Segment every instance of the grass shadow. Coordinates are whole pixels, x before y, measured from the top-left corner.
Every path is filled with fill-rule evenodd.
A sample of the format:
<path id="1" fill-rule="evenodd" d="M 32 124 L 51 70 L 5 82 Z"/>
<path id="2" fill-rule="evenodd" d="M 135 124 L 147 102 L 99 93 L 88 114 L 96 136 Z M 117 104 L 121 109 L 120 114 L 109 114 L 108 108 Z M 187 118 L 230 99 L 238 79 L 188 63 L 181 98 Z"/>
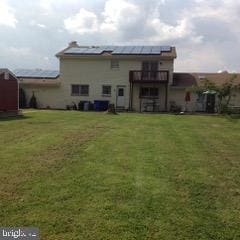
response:
<path id="1" fill-rule="evenodd" d="M 236 123 L 240 121 L 240 114 L 231 114 L 229 115 L 224 115 L 224 118 L 233 123 Z"/>
<path id="2" fill-rule="evenodd" d="M 9 117 L 11 116 L 7 117 L 0 117 L 0 122 L 11 121 L 24 120 L 32 118 L 31 116 L 27 116 L 23 115 L 25 116 L 13 116 Z"/>

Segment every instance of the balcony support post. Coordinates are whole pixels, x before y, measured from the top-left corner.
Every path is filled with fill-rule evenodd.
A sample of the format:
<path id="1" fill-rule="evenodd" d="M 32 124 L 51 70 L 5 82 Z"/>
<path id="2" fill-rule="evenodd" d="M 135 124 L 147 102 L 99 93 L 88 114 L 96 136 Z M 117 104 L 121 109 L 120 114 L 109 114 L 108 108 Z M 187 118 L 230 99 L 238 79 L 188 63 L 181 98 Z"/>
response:
<path id="1" fill-rule="evenodd" d="M 165 85 L 165 110 L 167 113 L 168 109 L 168 92 L 169 90 L 168 85 L 168 81 Z"/>
<path id="2" fill-rule="evenodd" d="M 133 97 L 133 83 L 134 82 L 130 81 L 130 85 L 129 100 L 129 111 L 132 111 L 132 107 Z"/>

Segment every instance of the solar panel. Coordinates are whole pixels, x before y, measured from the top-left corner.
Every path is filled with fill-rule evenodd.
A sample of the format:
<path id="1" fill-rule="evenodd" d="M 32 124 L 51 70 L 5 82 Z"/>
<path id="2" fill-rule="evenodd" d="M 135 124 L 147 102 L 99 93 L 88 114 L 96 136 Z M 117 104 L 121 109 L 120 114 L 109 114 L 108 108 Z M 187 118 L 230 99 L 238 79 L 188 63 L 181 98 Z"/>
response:
<path id="1" fill-rule="evenodd" d="M 152 48 L 151 46 L 144 46 L 142 49 L 141 54 L 151 54 Z"/>
<path id="2" fill-rule="evenodd" d="M 95 47 L 88 47 L 72 48 L 65 51 L 65 54 L 69 54 L 86 55 L 101 55 L 104 51 L 112 52 L 113 55 L 142 55 L 140 54 L 147 55 L 154 55 L 161 54 L 161 52 L 167 52 L 171 51 L 171 47 L 169 46 L 97 46 Z"/>
<path id="3" fill-rule="evenodd" d="M 132 54 L 132 52 L 134 48 L 134 46 L 125 46 L 125 47 L 122 52 L 122 54 Z"/>
<path id="4" fill-rule="evenodd" d="M 116 46 L 103 46 L 105 52 L 106 51 L 114 51 L 116 48 Z"/>
<path id="5" fill-rule="evenodd" d="M 160 54 L 161 52 L 161 47 L 159 46 L 153 46 L 152 49 L 151 54 Z"/>
<path id="6" fill-rule="evenodd" d="M 161 51 L 166 52 L 170 52 L 171 51 L 171 47 L 169 46 L 161 46 Z"/>
<path id="7" fill-rule="evenodd" d="M 114 48 L 114 52 L 113 50 L 112 54 L 122 54 L 123 50 L 124 52 L 125 47 L 123 46 L 117 46 L 115 50 Z"/>
<path id="8" fill-rule="evenodd" d="M 85 52 L 84 50 L 84 54 L 100 54 L 104 51 L 103 50 L 102 48 L 88 48 Z"/>
<path id="9" fill-rule="evenodd" d="M 131 54 L 136 54 L 136 55 L 141 53 L 143 46 L 134 46 L 132 52 L 131 50 Z"/>
<path id="10" fill-rule="evenodd" d="M 66 54 L 83 54 L 87 51 L 88 51 L 89 48 L 87 47 L 85 48 L 71 48 L 65 51 Z"/>
<path id="11" fill-rule="evenodd" d="M 15 71 L 14 69 L 14 74 L 18 77 L 35 78 L 57 78 L 59 75 L 59 71 L 55 70 L 50 70 L 34 69 L 16 69 Z"/>

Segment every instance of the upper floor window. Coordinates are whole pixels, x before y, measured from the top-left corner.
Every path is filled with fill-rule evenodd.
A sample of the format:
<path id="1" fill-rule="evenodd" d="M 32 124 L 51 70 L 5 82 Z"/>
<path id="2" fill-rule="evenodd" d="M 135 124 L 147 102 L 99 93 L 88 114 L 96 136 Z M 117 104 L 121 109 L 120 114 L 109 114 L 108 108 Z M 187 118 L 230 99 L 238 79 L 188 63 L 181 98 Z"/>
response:
<path id="1" fill-rule="evenodd" d="M 142 74 L 143 79 L 147 79 L 151 78 L 152 79 L 156 79 L 157 77 L 158 66 L 158 62 L 156 61 L 144 61 L 142 64 L 142 68 L 143 74 L 142 72 L 143 76 Z"/>
<path id="2" fill-rule="evenodd" d="M 111 86 L 109 85 L 103 85 L 102 88 L 102 95 L 109 96 L 111 95 Z"/>
<path id="3" fill-rule="evenodd" d="M 142 71 L 158 71 L 158 61 L 144 61 L 142 64 Z"/>
<path id="4" fill-rule="evenodd" d="M 119 61 L 114 59 L 112 60 L 111 61 L 111 69 L 119 69 Z"/>
<path id="5" fill-rule="evenodd" d="M 89 85 L 82 85 L 75 84 L 71 85 L 71 95 L 76 96 L 88 96 L 89 94 Z"/>

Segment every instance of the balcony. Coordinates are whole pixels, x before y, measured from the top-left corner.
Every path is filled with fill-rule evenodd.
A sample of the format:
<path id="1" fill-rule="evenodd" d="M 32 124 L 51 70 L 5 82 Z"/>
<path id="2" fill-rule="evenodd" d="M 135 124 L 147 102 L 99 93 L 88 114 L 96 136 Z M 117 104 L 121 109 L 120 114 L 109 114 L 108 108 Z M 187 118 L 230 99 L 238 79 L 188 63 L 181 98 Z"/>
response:
<path id="1" fill-rule="evenodd" d="M 169 72 L 167 71 L 130 71 L 129 74 L 129 81 L 131 82 L 148 83 L 167 83 L 169 79 Z"/>

